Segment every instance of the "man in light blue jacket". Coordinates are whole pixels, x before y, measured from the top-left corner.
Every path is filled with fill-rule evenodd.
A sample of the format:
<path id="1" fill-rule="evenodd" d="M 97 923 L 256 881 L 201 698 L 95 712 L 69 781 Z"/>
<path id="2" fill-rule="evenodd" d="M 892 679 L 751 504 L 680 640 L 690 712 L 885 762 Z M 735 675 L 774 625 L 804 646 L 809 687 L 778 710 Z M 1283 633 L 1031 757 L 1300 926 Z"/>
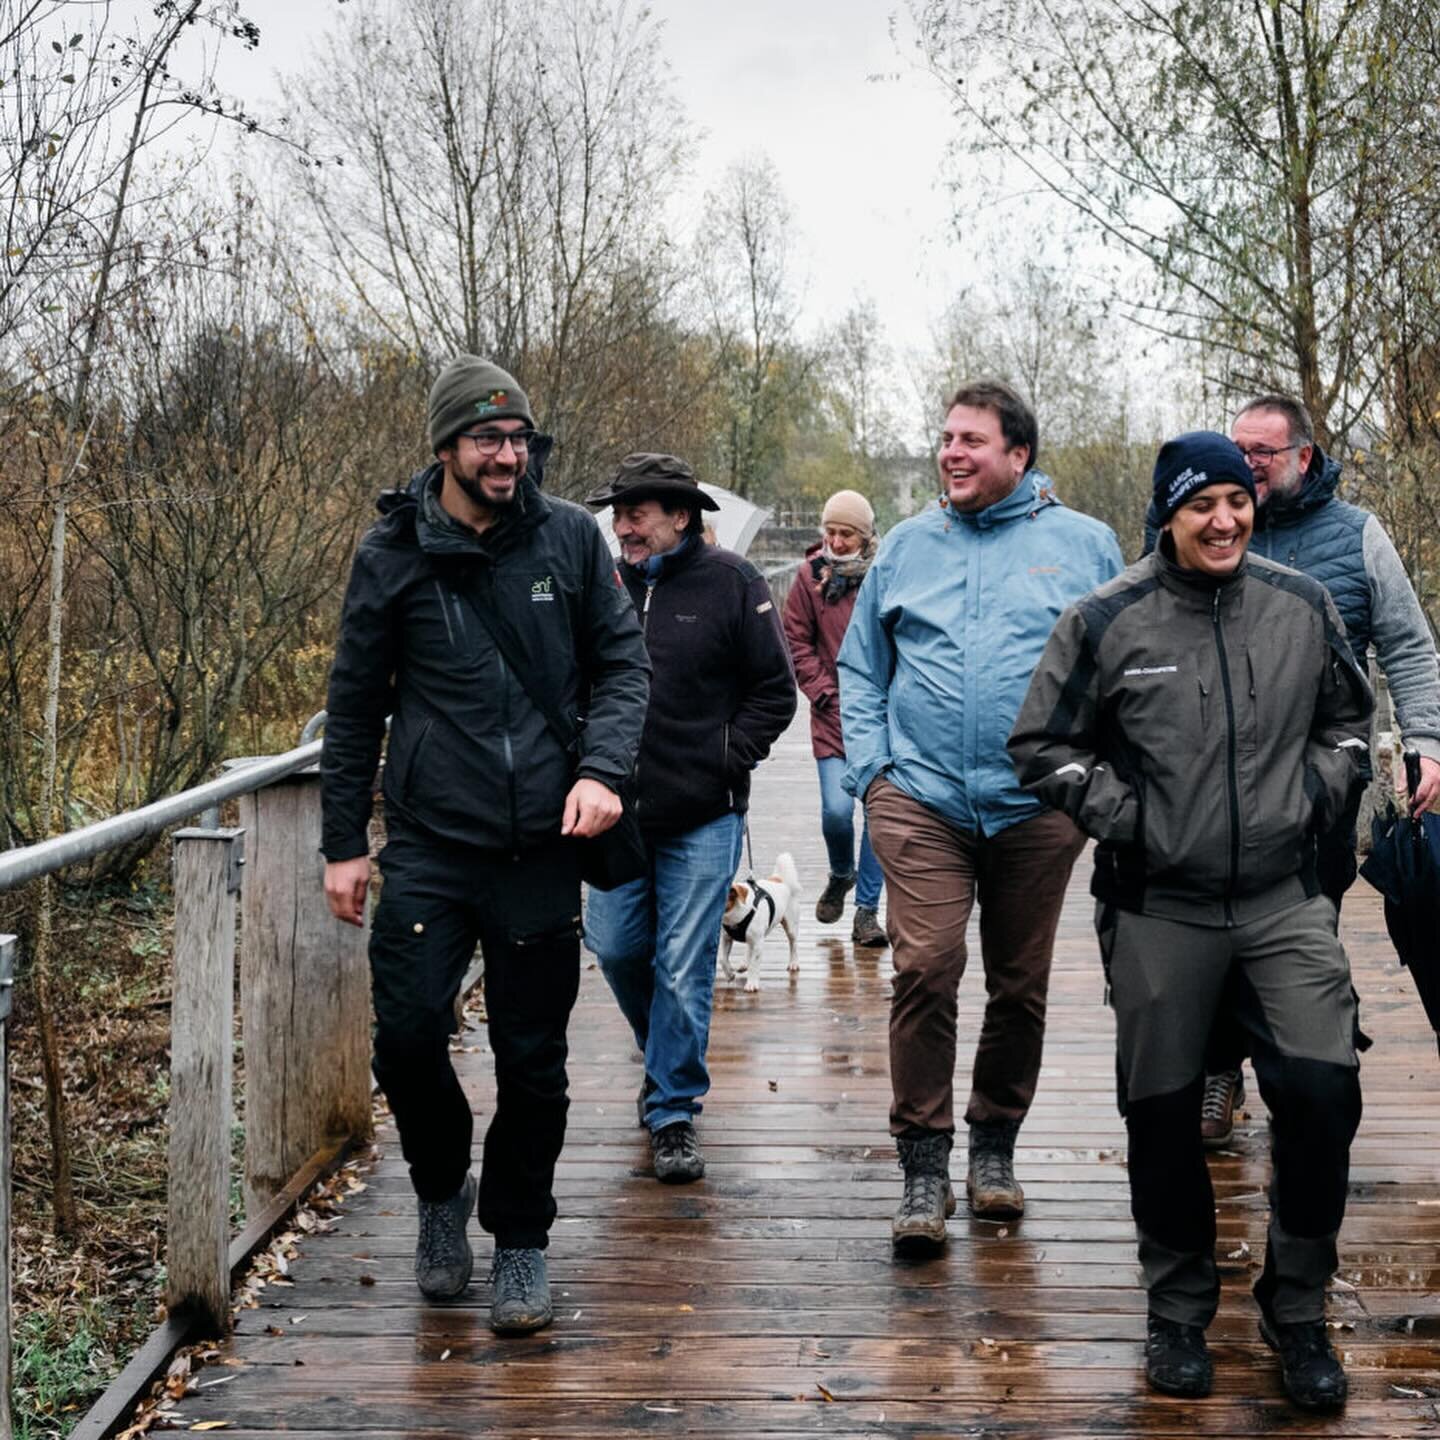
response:
<path id="1" fill-rule="evenodd" d="M 897 1250 L 925 1252 L 945 1243 L 945 1218 L 956 1208 L 949 1180 L 959 983 L 966 964 L 965 932 L 972 907 L 980 906 L 982 955 L 988 997 L 965 1118 L 969 1127 L 968 1199 L 974 1215 L 1012 1219 L 1023 1212 L 1023 1193 L 1012 1170 L 1015 1138 L 1034 1095 L 1041 1060 L 1049 972 L 1061 900 L 1083 837 L 1070 820 L 1021 791 L 1005 746 L 1030 679 L 1058 616 L 1071 603 L 1124 568 L 1118 544 L 1108 526 L 1063 506 L 1035 464 L 1038 436 L 1034 414 L 1008 385 L 984 381 L 964 385 L 951 400 L 939 448 L 940 502 L 890 531 L 861 589 L 838 660 L 847 790 L 865 800 L 872 840 L 890 895 L 887 917 L 896 969 L 890 1026 L 891 1118 L 906 1185 L 891 1231 Z"/>

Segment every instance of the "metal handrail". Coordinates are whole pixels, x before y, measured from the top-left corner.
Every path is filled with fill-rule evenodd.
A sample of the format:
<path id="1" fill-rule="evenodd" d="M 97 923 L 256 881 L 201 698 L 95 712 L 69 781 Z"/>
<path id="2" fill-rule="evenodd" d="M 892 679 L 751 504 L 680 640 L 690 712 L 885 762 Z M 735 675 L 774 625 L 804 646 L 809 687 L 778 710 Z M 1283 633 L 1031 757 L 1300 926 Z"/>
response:
<path id="1" fill-rule="evenodd" d="M 110 849 L 147 837 L 238 796 L 256 791 L 318 762 L 324 741 L 317 739 L 282 754 L 245 762 L 218 778 L 141 807 L 29 846 L 0 854 L 0 894 L 74 864 L 89 860 Z"/>

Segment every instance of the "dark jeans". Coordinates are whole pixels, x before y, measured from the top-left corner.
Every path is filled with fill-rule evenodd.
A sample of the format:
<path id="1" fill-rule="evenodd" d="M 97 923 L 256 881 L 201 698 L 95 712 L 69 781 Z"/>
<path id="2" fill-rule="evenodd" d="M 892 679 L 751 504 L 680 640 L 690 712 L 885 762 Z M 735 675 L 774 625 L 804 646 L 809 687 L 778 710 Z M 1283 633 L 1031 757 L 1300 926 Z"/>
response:
<path id="1" fill-rule="evenodd" d="M 503 1246 L 544 1247 L 556 1212 L 552 1176 L 564 1139 L 567 1110 L 567 1023 L 578 992 L 580 911 L 576 847 L 559 841 L 518 858 L 432 842 L 422 836 L 394 830 L 379 860 L 384 881 L 370 945 L 375 1021 L 374 1071 L 396 1121 L 415 1191 L 425 1201 L 445 1200 L 460 1188 L 471 1162 L 472 1114 L 448 1054 L 455 998 L 477 940 L 483 945 L 488 1031 L 496 1072 L 495 1112 L 485 1138 L 478 1207 L 479 1222 Z"/>
<path id="2" fill-rule="evenodd" d="M 965 935 L 972 908 L 979 904 L 981 949 L 987 997 L 965 1118 L 969 1124 L 1023 1120 L 1033 1099 L 1042 1058 L 1048 988 L 1055 935 L 1068 878 L 1084 836 L 1065 815 L 1051 810 L 989 836 L 962 830 L 881 777 L 865 796 L 872 843 L 885 875 L 888 925 L 896 970 L 890 1020 L 892 1094 L 890 1132 L 953 1131 L 959 984 L 968 960 Z"/>

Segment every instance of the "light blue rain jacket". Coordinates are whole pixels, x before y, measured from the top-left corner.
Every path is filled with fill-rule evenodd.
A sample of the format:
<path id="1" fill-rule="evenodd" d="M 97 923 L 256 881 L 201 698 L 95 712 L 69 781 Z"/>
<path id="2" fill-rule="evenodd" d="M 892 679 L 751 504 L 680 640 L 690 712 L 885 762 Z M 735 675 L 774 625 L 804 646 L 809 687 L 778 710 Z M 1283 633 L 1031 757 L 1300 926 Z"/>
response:
<path id="1" fill-rule="evenodd" d="M 1122 571 L 1119 543 L 1108 525 L 1061 505 L 1043 473 L 1031 469 L 1007 498 L 975 514 L 959 513 L 940 503 L 898 525 L 885 538 L 860 590 L 838 659 L 847 790 L 859 798 L 881 771 L 904 792 L 966 830 L 991 834 L 1039 814 L 1045 807 L 1019 788 L 1005 744 L 1050 633 L 1063 608 Z"/>

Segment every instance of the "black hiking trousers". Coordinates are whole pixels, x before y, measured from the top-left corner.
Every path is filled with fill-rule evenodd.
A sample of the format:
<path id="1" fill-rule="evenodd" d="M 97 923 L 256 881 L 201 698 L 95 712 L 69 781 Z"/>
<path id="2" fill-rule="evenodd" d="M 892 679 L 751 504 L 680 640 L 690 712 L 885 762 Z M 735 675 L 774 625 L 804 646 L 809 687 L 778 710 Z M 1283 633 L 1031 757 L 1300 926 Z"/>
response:
<path id="1" fill-rule="evenodd" d="M 1096 919 L 1116 1017 L 1119 1096 L 1128 1131 L 1131 1199 L 1151 1313 L 1181 1324 L 1206 1326 L 1219 1301 L 1214 1197 L 1200 1134 L 1206 1040 L 1217 1009 L 1227 992 L 1249 1040 L 1261 1095 L 1272 1115 L 1271 1209 L 1264 1270 L 1254 1289 L 1264 1308 L 1283 1323 L 1324 1319 L 1325 1288 L 1337 1265 L 1337 1235 L 1346 1205 L 1350 1146 L 1361 1116 L 1354 1001 L 1347 958 L 1336 934 L 1334 905 L 1322 895 L 1232 928 L 1205 927 L 1101 906 Z"/>
<path id="2" fill-rule="evenodd" d="M 578 992 L 581 922 L 577 846 L 562 839 L 515 856 L 438 842 L 420 833 L 393 828 L 379 862 L 384 883 L 372 930 L 370 953 L 375 1019 L 373 1070 L 394 1116 L 416 1194 L 427 1202 L 447 1199 L 458 1191 L 470 1166 L 474 1118 L 449 1056 L 456 995 L 478 940 L 483 949 L 488 1036 L 496 1073 L 495 1109 L 486 1133 L 477 1207 L 480 1223 L 503 1247 L 545 1247 L 556 1214 L 552 1179 L 564 1138 L 568 1108 L 567 1025 Z"/>

